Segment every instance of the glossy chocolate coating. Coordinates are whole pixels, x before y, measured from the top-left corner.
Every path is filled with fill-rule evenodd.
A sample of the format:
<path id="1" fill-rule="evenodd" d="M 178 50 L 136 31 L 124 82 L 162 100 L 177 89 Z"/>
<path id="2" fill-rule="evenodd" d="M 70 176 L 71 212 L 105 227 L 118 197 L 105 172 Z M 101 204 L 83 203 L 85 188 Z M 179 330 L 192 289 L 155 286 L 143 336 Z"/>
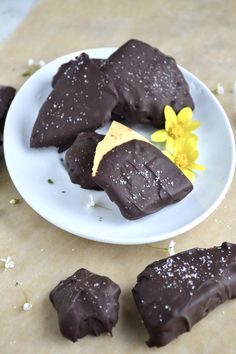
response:
<path id="1" fill-rule="evenodd" d="M 166 55 L 157 49 L 143 42 L 132 39 L 127 42 L 118 49 L 109 57 L 101 68 L 102 71 L 110 76 L 113 80 L 119 96 L 119 101 L 113 112 L 130 120 L 136 122 L 141 122 L 150 121 L 154 127 L 164 128 L 164 107 L 169 104 L 177 112 L 183 107 L 188 106 L 194 109 L 194 104 L 189 92 L 189 88 L 187 83 L 173 58 Z"/>
<path id="2" fill-rule="evenodd" d="M 13 87 L 0 85 L 0 121 L 4 119 L 5 119 L 6 116 L 11 103 L 15 95 L 16 90 Z"/>
<path id="3" fill-rule="evenodd" d="M 40 110 L 32 132 L 30 143 L 31 147 L 41 147 L 54 146 L 58 147 L 60 152 L 65 150 L 72 145 L 79 132 L 95 130 L 107 122 L 111 116 L 111 112 L 115 106 L 117 101 L 117 94 L 113 84 L 106 75 L 102 73 L 94 63 L 89 58 L 87 54 L 83 53 L 80 57 L 76 58 L 62 76 L 57 82 L 54 88 L 42 106 Z"/>
<path id="4" fill-rule="evenodd" d="M 72 145 L 67 151 L 65 157 L 65 165 L 70 177 L 71 181 L 76 184 L 79 184 L 82 188 L 89 189 L 101 190 L 101 188 L 93 181 L 92 177 L 92 173 L 93 161 L 97 145 L 104 137 L 104 135 L 98 134 L 95 132 L 83 132 L 78 135 L 76 139 Z"/>
<path id="5" fill-rule="evenodd" d="M 83 337 L 89 334 L 97 336 L 104 332 L 112 333 L 112 329 L 116 324 L 118 320 L 118 314 L 119 306 L 118 299 L 120 294 L 120 290 L 119 286 L 107 277 L 98 275 L 82 268 L 80 269 L 67 279 L 60 282 L 50 293 L 50 299 L 57 312 L 59 321 L 59 325 L 62 335 L 74 342 Z"/>
<path id="6" fill-rule="evenodd" d="M 3 151 L 3 129 L 6 116 L 11 103 L 15 95 L 16 90 L 13 87 L 0 85 L 0 156 L 2 155 Z"/>
<path id="7" fill-rule="evenodd" d="M 137 219 L 149 214 L 153 213 L 168 205 L 179 201 L 185 197 L 193 188 L 192 184 L 174 164 L 158 149 L 151 144 L 140 140 L 131 140 L 116 147 L 105 154 L 100 162 L 94 181 L 105 190 L 111 200 L 117 204 L 123 216 L 128 219 Z"/>
<path id="8" fill-rule="evenodd" d="M 73 61 L 74 60 L 70 60 L 69 62 L 63 64 L 59 67 L 57 72 L 56 73 L 53 77 L 52 80 L 52 87 L 55 88 L 56 84 L 61 77 L 63 77 L 63 75 L 70 67 L 71 65 L 72 67 Z"/>
<path id="9" fill-rule="evenodd" d="M 56 74 L 54 76 L 52 80 L 52 87 L 54 88 L 56 84 L 59 79 L 69 67 L 73 64 L 73 60 L 70 61 L 61 65 L 58 70 Z M 104 65 L 105 60 L 103 59 L 91 59 L 94 64 L 98 67 L 100 67 L 103 63 Z"/>
<path id="10" fill-rule="evenodd" d="M 0 159 L 3 154 L 3 133 L 4 132 L 0 131 Z"/>
<path id="11" fill-rule="evenodd" d="M 136 305 L 149 334 L 150 338 L 147 342 L 149 347 L 155 346 L 160 347 L 167 344 L 181 334 L 191 330 L 192 326 L 203 318 L 216 307 L 227 300 L 236 297 L 236 245 L 225 242 L 221 246 L 208 249 L 204 249 L 196 248 L 179 253 L 171 257 L 162 260 L 156 261 L 145 268 L 143 272 L 138 275 L 136 286 L 132 289 Z"/>

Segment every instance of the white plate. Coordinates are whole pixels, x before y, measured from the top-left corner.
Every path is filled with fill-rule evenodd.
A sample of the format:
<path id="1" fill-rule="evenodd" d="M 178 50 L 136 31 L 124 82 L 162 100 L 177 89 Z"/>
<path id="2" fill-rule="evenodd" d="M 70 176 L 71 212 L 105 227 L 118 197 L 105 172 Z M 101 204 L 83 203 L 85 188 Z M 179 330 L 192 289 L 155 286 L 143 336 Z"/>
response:
<path id="1" fill-rule="evenodd" d="M 185 69 L 181 69 L 190 86 L 191 93 L 195 102 L 194 119 L 201 121 L 201 126 L 198 130 L 200 158 L 198 162 L 206 166 L 207 170 L 197 175 L 193 192 L 180 202 L 167 207 L 156 213 L 135 221 L 129 221 L 123 218 L 115 204 L 110 201 L 105 193 L 100 191 L 92 191 L 95 201 L 107 206 L 111 211 L 99 208 L 87 208 L 90 191 L 82 189 L 77 185 L 72 184 L 60 160 L 60 156 L 55 148 L 31 149 L 29 145 L 31 131 L 40 107 L 48 95 L 51 89 L 51 79 L 61 64 L 68 61 L 82 52 L 76 52 L 57 59 L 46 65 L 27 80 L 17 94 L 10 108 L 5 125 L 4 140 L 5 157 L 10 175 L 18 191 L 30 206 L 39 214 L 54 225 L 73 234 L 97 241 L 120 244 L 139 244 L 160 241 L 177 235 L 189 230 L 207 218 L 220 203 L 228 190 L 233 177 L 235 165 L 235 150 L 233 134 L 227 117 L 218 101 L 205 85 Z M 115 48 L 100 48 L 85 50 L 92 58 L 106 58 L 113 52 Z M 135 129 L 148 137 L 155 129 L 136 124 Z M 49 184 L 47 179 L 52 179 L 55 183 Z M 100 130 L 105 133 L 108 126 Z"/>

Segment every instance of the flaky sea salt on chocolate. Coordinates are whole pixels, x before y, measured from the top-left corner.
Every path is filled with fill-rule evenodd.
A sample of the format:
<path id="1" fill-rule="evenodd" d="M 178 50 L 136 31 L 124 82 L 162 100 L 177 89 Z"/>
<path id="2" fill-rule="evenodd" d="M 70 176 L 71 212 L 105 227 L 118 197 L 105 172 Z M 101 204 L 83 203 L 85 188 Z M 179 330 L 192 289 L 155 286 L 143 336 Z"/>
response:
<path id="1" fill-rule="evenodd" d="M 155 346 L 159 347 L 164 346 L 181 334 L 191 330 L 192 326 L 203 318 L 216 307 L 227 300 L 236 297 L 236 245 L 230 243 L 224 242 L 221 246 L 207 249 L 196 248 L 188 250 L 162 260 L 156 261 L 146 267 L 144 271 L 139 274 L 137 278 L 137 283 L 133 289 L 133 295 L 139 312 L 150 337 L 146 344 L 151 347 Z"/>
<path id="2" fill-rule="evenodd" d="M 43 147 L 54 146 L 58 147 L 60 152 L 65 150 L 71 146 L 76 137 L 79 132 L 95 130 L 107 122 L 111 118 L 111 113 L 117 102 L 117 92 L 108 76 L 101 72 L 97 66 L 89 58 L 87 54 L 83 53 L 79 57 L 72 61 L 69 67 L 62 74 L 55 84 L 54 88 L 42 106 L 40 110 L 31 135 L 30 143 L 31 147 Z"/>
<path id="3" fill-rule="evenodd" d="M 160 150 L 155 147 L 145 138 L 131 129 L 115 121 L 114 120 L 111 126 L 105 137 L 97 146 L 94 160 L 93 173 L 93 180 L 108 194 L 109 198 L 117 204 L 123 216 L 128 219 L 134 220 L 156 212 L 166 206 L 179 201 L 186 197 L 192 191 L 193 187 L 191 183 L 184 175 Z"/>
<path id="4" fill-rule="evenodd" d="M 169 105 L 177 112 L 186 106 L 194 108 L 194 104 L 190 94 L 189 87 L 184 77 L 173 58 L 166 55 L 157 49 L 139 40 L 131 39 L 124 44 L 119 48 L 109 57 L 101 68 L 103 72 L 109 75 L 114 82 L 116 88 L 119 95 L 118 103 L 113 112 L 118 115 L 135 122 L 151 122 L 153 126 L 160 128 L 164 128 L 164 106 Z"/>

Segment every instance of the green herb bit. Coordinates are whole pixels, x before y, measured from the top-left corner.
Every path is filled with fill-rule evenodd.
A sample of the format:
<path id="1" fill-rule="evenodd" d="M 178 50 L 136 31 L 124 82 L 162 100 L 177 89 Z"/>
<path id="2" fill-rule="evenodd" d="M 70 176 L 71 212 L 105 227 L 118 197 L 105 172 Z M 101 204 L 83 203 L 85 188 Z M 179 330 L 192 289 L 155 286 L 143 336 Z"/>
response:
<path id="1" fill-rule="evenodd" d="M 54 181 L 52 179 L 48 179 L 48 183 L 50 184 L 54 184 Z"/>
<path id="2" fill-rule="evenodd" d="M 15 205 L 20 203 L 21 199 L 19 198 L 14 198 L 9 201 L 9 202 L 11 205 Z"/>
<path id="3" fill-rule="evenodd" d="M 38 64 L 33 64 L 31 65 L 30 65 L 26 71 L 21 75 L 24 77 L 29 77 L 35 73 L 35 72 L 41 68 L 42 67 Z"/>

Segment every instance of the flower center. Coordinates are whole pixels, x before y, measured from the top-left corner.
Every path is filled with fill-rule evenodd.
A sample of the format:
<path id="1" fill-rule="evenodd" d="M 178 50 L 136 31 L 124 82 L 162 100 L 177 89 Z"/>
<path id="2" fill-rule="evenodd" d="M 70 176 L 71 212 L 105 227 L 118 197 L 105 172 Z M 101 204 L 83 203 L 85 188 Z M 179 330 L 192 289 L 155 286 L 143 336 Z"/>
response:
<path id="1" fill-rule="evenodd" d="M 185 153 L 178 153 L 175 158 L 175 163 L 178 168 L 184 168 L 188 166 L 188 159 Z"/>
<path id="2" fill-rule="evenodd" d="M 174 139 L 180 138 L 184 134 L 184 130 L 181 125 L 177 124 L 176 124 L 171 127 L 170 127 L 168 132 L 170 136 Z"/>

